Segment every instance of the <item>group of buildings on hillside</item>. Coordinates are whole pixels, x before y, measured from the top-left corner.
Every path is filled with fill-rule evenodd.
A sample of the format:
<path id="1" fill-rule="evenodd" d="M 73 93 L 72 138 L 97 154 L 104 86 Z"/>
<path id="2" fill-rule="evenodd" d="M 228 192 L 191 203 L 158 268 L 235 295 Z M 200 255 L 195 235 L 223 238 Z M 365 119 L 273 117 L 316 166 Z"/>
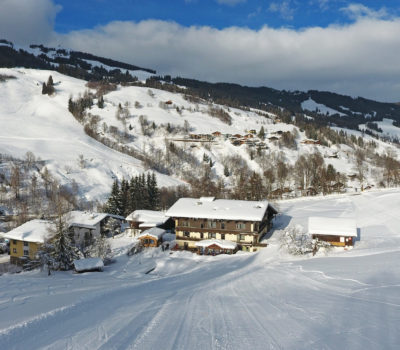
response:
<path id="1" fill-rule="evenodd" d="M 188 250 L 206 255 L 227 254 L 233 254 L 239 250 L 250 252 L 255 252 L 267 245 L 263 239 L 272 226 L 272 220 L 279 212 L 267 201 L 251 201 L 216 199 L 212 197 L 202 197 L 200 198 L 180 198 L 166 213 L 162 212 L 146 210 L 136 210 L 126 218 L 105 213 L 94 213 L 78 211 L 72 211 L 65 216 L 72 245 L 84 244 L 101 235 L 112 236 L 115 232 L 119 232 L 122 224 L 128 234 L 138 239 L 143 247 L 156 247 L 161 245 L 165 248 L 172 248 L 182 250 Z M 14 264 L 21 264 L 28 259 L 35 259 L 39 249 L 49 236 L 51 222 L 46 220 L 31 220 L 5 234 L 10 243 L 10 262 Z M 333 218 L 317 218 L 309 217 L 309 233 L 315 238 L 327 241 L 336 246 L 352 246 L 357 235 L 357 230 L 354 220 Z"/>

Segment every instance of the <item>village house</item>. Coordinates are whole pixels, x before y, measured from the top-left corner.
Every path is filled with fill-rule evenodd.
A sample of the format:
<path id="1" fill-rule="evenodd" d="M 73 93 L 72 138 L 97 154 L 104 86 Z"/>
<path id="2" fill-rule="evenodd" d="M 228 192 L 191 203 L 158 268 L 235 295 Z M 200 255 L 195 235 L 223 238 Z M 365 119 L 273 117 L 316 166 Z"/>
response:
<path id="1" fill-rule="evenodd" d="M 308 232 L 312 237 L 313 239 L 317 239 L 328 242 L 334 246 L 353 246 L 354 242 L 357 237 L 357 229 L 355 219 L 343 218 L 312 217 L 309 217 L 308 224 Z"/>
<path id="2" fill-rule="evenodd" d="M 217 199 L 213 197 L 201 197 L 200 199 L 192 198 L 181 198 L 167 211 L 166 215 L 174 219 L 175 223 L 176 242 L 179 249 L 198 251 L 200 247 L 207 248 L 202 245 L 200 246 L 195 244 L 204 240 L 219 240 L 237 243 L 237 248 L 246 251 L 256 251 L 260 248 L 266 246 L 266 244 L 261 244 L 261 240 L 272 225 L 272 219 L 278 213 L 268 201 L 248 201 Z"/>
<path id="3" fill-rule="evenodd" d="M 108 228 L 107 224 L 109 220 L 114 219 L 115 223 L 118 227 L 117 231 L 120 231 L 121 225 L 125 220 L 125 218 L 121 216 L 104 213 L 99 213 L 83 211 L 71 211 L 64 216 L 69 229 L 71 240 L 73 244 L 83 244 L 88 245 L 93 239 L 104 235 L 108 236 L 114 234 L 114 232 L 107 232 L 111 229 L 114 230 L 115 228 Z"/>
<path id="4" fill-rule="evenodd" d="M 212 136 L 215 137 L 221 137 L 222 136 L 221 132 L 217 131 L 216 131 L 212 133 Z"/>
<path id="5" fill-rule="evenodd" d="M 35 260 L 38 258 L 37 253 L 41 246 L 51 235 L 49 228 L 52 224 L 50 221 L 36 219 L 27 222 L 5 234 L 4 237 L 9 239 L 10 245 L 10 264 L 22 265 L 31 260 Z"/>
<path id="6" fill-rule="evenodd" d="M 137 236 L 142 232 L 148 229 L 155 227 L 161 228 L 167 230 L 172 230 L 174 226 L 174 222 L 170 217 L 166 216 L 164 212 L 159 211 L 147 210 L 137 210 L 129 214 L 126 218 L 127 223 L 128 221 L 129 227 L 128 232 L 133 236 Z"/>
<path id="7" fill-rule="evenodd" d="M 312 145 L 319 145 L 321 144 L 320 140 L 304 139 L 306 140 L 301 141 L 301 144 Z"/>

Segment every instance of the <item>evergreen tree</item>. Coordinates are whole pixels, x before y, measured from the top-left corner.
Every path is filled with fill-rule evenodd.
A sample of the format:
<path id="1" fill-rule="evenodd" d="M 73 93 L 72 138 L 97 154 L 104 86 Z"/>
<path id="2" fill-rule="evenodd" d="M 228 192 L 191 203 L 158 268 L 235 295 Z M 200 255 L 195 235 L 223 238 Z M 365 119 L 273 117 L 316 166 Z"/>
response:
<path id="1" fill-rule="evenodd" d="M 52 76 L 51 75 L 48 77 L 47 86 L 53 86 L 54 84 Z"/>
<path id="2" fill-rule="evenodd" d="M 138 198 L 140 209 L 149 209 L 149 200 L 147 188 L 146 179 L 144 172 L 143 174 L 139 176 L 138 187 Z"/>
<path id="3" fill-rule="evenodd" d="M 104 107 L 104 99 L 102 94 L 98 99 L 97 106 L 101 109 L 105 108 Z"/>
<path id="4" fill-rule="evenodd" d="M 121 182 L 120 195 L 120 200 L 119 215 L 121 215 L 125 217 L 130 213 L 128 213 L 129 207 L 129 183 L 127 180 L 123 179 Z"/>
<path id="5" fill-rule="evenodd" d="M 157 185 L 157 181 L 156 177 L 154 173 L 152 173 L 152 175 L 148 174 L 147 179 L 147 189 L 149 204 L 148 208 L 151 210 L 157 210 L 159 209 L 160 195 L 159 190 Z"/>
<path id="6" fill-rule="evenodd" d="M 68 226 L 63 215 L 59 212 L 54 227 L 49 229 L 54 235 L 52 240 L 53 246 L 53 250 L 51 254 L 53 258 L 55 264 L 54 268 L 65 271 L 70 270 L 73 266 L 73 262 L 78 256 L 75 248 L 71 243 L 69 235 Z"/>
<path id="7" fill-rule="evenodd" d="M 262 140 L 266 139 L 265 138 L 265 133 L 264 128 L 262 125 L 258 134 L 258 137 Z"/>
<path id="8" fill-rule="evenodd" d="M 133 177 L 130 179 L 129 188 L 129 211 L 130 213 L 134 211 L 139 208 L 138 191 L 138 177 L 136 176 L 137 177 Z"/>
<path id="9" fill-rule="evenodd" d="M 121 199 L 120 195 L 120 191 L 118 181 L 119 180 L 115 179 L 114 184 L 113 182 L 111 193 L 106 206 L 107 210 L 107 212 L 111 214 L 120 215 L 121 206 L 120 199 Z"/>
<path id="10" fill-rule="evenodd" d="M 43 82 L 42 87 L 42 92 L 43 96 L 44 94 L 48 94 L 47 86 L 46 83 Z"/>

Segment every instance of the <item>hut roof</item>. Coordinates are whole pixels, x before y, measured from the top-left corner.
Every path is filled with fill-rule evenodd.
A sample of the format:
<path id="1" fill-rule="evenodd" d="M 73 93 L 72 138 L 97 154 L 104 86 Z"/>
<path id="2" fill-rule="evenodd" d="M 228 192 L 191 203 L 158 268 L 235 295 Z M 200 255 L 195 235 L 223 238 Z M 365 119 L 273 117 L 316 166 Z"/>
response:
<path id="1" fill-rule="evenodd" d="M 211 239 L 209 240 L 203 240 L 195 243 L 196 246 L 199 247 L 208 247 L 214 245 L 216 245 L 223 249 L 234 249 L 238 246 L 237 245 L 235 242 L 223 240 Z"/>
<path id="2" fill-rule="evenodd" d="M 355 219 L 343 218 L 315 217 L 309 217 L 308 224 L 308 233 L 311 234 L 327 235 L 334 236 L 346 236 L 357 237 L 357 229 Z"/>

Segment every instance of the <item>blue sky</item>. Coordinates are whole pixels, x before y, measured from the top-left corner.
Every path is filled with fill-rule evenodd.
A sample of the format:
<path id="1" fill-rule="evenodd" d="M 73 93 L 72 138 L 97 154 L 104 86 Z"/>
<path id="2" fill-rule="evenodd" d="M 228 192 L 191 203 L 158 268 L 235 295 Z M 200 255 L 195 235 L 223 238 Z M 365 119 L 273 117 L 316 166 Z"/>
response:
<path id="1" fill-rule="evenodd" d="M 168 74 L 215 82 L 229 82 L 252 86 L 269 86 L 277 89 L 296 90 L 306 90 L 313 89 L 337 92 L 355 97 L 360 96 L 383 101 L 400 101 L 400 1 L 354 0 L 282 0 L 112 0 L 0 0 L 0 37 L 25 45 L 35 43 L 84 51 L 156 70 L 160 74 Z"/>
<path id="2" fill-rule="evenodd" d="M 62 33 L 66 33 L 72 30 L 86 29 L 106 24 L 112 21 L 138 21 L 154 19 L 176 22 L 184 26 L 209 26 L 221 29 L 232 26 L 247 27 L 253 29 L 258 29 L 265 25 L 276 28 L 280 27 L 301 28 L 313 26 L 320 26 L 325 27 L 332 24 L 341 24 L 350 23 L 354 20 L 343 9 L 356 1 L 336 0 L 286 0 L 282 1 L 250 0 L 132 0 L 87 0 L 83 1 L 71 0 L 56 0 L 55 3 L 61 5 L 63 9 L 56 15 L 55 30 Z M 356 2 L 364 5 L 372 10 L 378 11 L 383 6 L 391 13 L 397 13 L 400 6 L 400 1 L 389 1 L 365 0 Z"/>

